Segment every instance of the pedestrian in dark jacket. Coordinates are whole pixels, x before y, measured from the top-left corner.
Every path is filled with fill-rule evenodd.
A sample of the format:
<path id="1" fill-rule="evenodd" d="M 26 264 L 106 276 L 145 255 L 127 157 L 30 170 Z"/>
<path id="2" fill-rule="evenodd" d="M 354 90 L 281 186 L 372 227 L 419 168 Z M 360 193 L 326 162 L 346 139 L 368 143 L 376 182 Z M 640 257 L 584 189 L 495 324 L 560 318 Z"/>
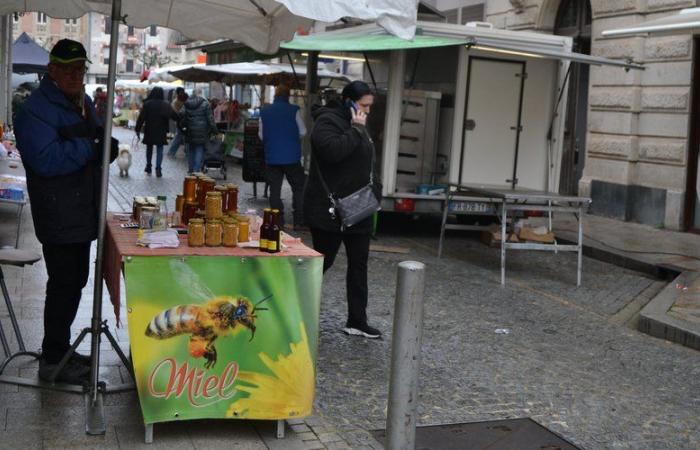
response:
<path id="1" fill-rule="evenodd" d="M 341 243 L 345 246 L 348 261 L 346 286 L 347 290 L 348 316 L 344 333 L 378 339 L 382 333 L 368 324 L 366 310 L 368 301 L 367 270 L 372 217 L 368 218 L 346 229 L 341 229 L 339 218 L 330 212 L 331 204 L 320 177 L 322 176 L 331 194 L 338 198 L 344 197 L 367 185 L 370 177 L 373 148 L 365 128 L 367 118 L 374 99 L 371 89 L 365 82 L 353 81 L 343 89 L 341 102 L 334 101 L 312 112 L 315 122 L 311 135 L 312 155 L 308 181 L 304 198 L 304 217 L 311 230 L 314 249 L 324 254 L 324 272 L 332 266 Z"/>
<path id="2" fill-rule="evenodd" d="M 181 120 L 181 126 L 185 134 L 185 140 L 188 145 L 188 169 L 189 173 L 201 171 L 202 163 L 205 146 L 208 143 L 211 136 L 218 133 L 211 108 L 208 101 L 201 96 L 202 93 L 200 89 L 195 89 L 192 96 L 185 102 Z"/>
<path id="3" fill-rule="evenodd" d="M 169 129 L 169 119 L 177 117 L 173 111 L 170 105 L 164 98 L 163 88 L 158 87 L 154 87 L 145 101 L 137 119 L 135 129 L 136 135 L 139 136 L 142 128 L 144 128 L 144 132 L 143 143 L 146 144 L 146 156 L 147 160 L 145 172 L 150 175 L 152 171 L 152 163 L 153 146 L 156 146 L 156 177 L 162 177 L 162 171 L 163 149 L 167 142 L 167 133 Z"/>
<path id="4" fill-rule="evenodd" d="M 26 102 L 15 123 L 17 142 L 26 171 L 28 189 L 36 236 L 41 243 L 48 276 L 44 315 L 44 333 L 41 358 L 39 362 L 39 378 L 50 382 L 52 374 L 70 347 L 70 328 L 75 318 L 81 297 L 81 291 L 88 281 L 91 243 L 97 236 L 101 178 L 103 130 L 91 100 L 84 92 L 83 80 L 86 71 L 87 52 L 79 42 L 64 39 L 57 42 L 50 53 L 47 75 Z M 56 381 L 80 384 L 88 379 L 91 358 L 73 353 L 67 363 L 58 373 Z"/>

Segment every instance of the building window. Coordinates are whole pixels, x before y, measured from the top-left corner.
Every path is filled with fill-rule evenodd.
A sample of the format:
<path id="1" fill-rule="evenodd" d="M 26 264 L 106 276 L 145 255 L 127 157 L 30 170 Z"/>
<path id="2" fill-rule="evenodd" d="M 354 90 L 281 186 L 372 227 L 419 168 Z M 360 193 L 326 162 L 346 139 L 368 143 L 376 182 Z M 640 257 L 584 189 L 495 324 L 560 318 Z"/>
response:
<path id="1" fill-rule="evenodd" d="M 47 17 L 48 16 L 44 13 L 39 12 L 38 14 L 37 12 L 37 23 L 42 24 L 46 24 L 48 20 Z"/>
<path id="2" fill-rule="evenodd" d="M 111 34 L 111 30 L 112 22 L 111 17 L 107 16 L 105 16 L 105 31 L 104 29 L 105 34 Z"/>
<path id="3" fill-rule="evenodd" d="M 68 25 L 77 25 L 77 19 L 65 19 L 65 24 Z"/>
<path id="4" fill-rule="evenodd" d="M 109 65 L 110 61 L 110 59 L 109 55 L 110 55 L 109 51 L 110 51 L 109 47 L 104 47 L 103 50 L 103 64 L 108 65 Z"/>
<path id="5" fill-rule="evenodd" d="M 19 21 L 19 13 L 16 13 L 16 12 L 12 14 L 12 19 L 13 23 L 18 23 Z"/>
<path id="6" fill-rule="evenodd" d="M 132 26 L 128 26 L 127 35 L 130 36 L 134 36 L 134 27 Z"/>
<path id="7" fill-rule="evenodd" d="M 133 59 L 127 59 L 126 62 L 126 67 L 125 71 L 128 72 L 133 72 L 134 70 L 134 63 Z"/>
<path id="8" fill-rule="evenodd" d="M 151 25 L 150 28 L 150 36 L 157 36 L 157 29 L 156 25 Z"/>

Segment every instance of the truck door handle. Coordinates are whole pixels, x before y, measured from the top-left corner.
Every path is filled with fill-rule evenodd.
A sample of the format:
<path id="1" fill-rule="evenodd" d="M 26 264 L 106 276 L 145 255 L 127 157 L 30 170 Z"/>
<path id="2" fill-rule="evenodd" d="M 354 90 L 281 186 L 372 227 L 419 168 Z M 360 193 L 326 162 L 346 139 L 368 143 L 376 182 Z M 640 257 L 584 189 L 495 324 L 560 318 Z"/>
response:
<path id="1" fill-rule="evenodd" d="M 475 129 L 476 125 L 475 121 L 472 119 L 466 119 L 465 121 L 464 128 L 468 131 L 472 131 Z"/>

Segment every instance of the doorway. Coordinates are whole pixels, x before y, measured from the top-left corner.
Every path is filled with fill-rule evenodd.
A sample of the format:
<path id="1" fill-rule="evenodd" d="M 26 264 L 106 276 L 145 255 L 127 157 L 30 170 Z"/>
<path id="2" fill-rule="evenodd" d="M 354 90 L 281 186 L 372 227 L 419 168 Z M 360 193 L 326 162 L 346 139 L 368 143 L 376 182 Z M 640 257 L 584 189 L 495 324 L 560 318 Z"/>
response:
<path id="1" fill-rule="evenodd" d="M 700 233 L 700 177 L 698 171 L 700 164 L 700 127 L 697 125 L 700 120 L 700 37 L 695 36 L 694 41 L 692 84 L 692 99 L 688 146 L 687 178 L 685 206 L 684 211 L 685 229 L 692 232 Z"/>
<path id="2" fill-rule="evenodd" d="M 589 82 L 589 65 L 571 62 L 568 86 L 568 101 L 565 122 L 560 187 L 560 193 L 570 195 L 578 194 L 578 182 L 582 176 L 585 162 Z M 589 0 L 562 0 L 557 11 L 554 34 L 573 37 L 573 51 L 579 53 L 590 54 L 591 46 L 591 8 Z"/>

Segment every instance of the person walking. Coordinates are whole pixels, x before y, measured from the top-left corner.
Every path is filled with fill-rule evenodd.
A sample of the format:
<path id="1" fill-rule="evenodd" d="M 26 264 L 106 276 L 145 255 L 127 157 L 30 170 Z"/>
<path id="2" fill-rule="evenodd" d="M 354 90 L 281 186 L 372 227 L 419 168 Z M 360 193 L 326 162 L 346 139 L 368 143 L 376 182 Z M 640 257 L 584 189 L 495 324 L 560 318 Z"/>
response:
<path id="1" fill-rule="evenodd" d="M 177 87 L 175 91 L 175 97 L 172 101 L 171 106 L 174 112 L 179 115 L 182 111 L 184 104 L 187 101 L 188 97 L 183 87 Z M 168 156 L 175 157 L 179 147 L 185 143 L 184 139 L 184 135 L 178 126 L 176 126 L 175 138 L 172 141 L 168 151 Z M 175 124 L 177 125 L 177 119 Z"/>
<path id="2" fill-rule="evenodd" d="M 85 94 L 83 82 L 89 60 L 81 43 L 63 38 L 57 42 L 50 52 L 47 74 L 26 102 L 15 123 L 17 143 L 26 172 L 29 197 L 36 236 L 41 244 L 48 276 L 44 313 L 44 333 L 38 376 L 47 382 L 70 347 L 71 326 L 76 316 L 82 291 L 88 280 L 91 242 L 97 238 L 101 179 L 103 127 L 89 96 Z M 90 357 L 74 353 L 56 377 L 56 381 L 77 384 L 87 381 L 90 370 Z M 115 139 L 112 139 L 112 161 L 116 156 Z"/>
<path id="3" fill-rule="evenodd" d="M 104 120 L 105 122 L 107 108 L 106 107 L 107 99 L 107 95 L 101 87 L 97 87 L 95 91 L 93 100 L 97 115 L 104 124 Z"/>
<path id="4" fill-rule="evenodd" d="M 355 81 L 345 86 L 341 95 L 341 101 L 333 100 L 312 112 L 315 122 L 311 135 L 312 155 L 308 181 L 304 196 L 304 215 L 306 224 L 310 227 L 314 249 L 324 255 L 324 273 L 333 265 L 341 243 L 345 246 L 348 261 L 346 279 L 348 317 L 343 331 L 347 334 L 373 338 L 381 338 L 381 332 L 368 324 L 366 309 L 368 302 L 367 272 L 372 218 L 368 218 L 348 228 L 341 228 L 340 220 L 334 213 L 329 198 L 329 192 L 340 199 L 367 185 L 372 167 L 374 148 L 365 129 L 367 116 L 375 98 L 370 88 L 365 82 Z M 328 190 L 323 186 L 324 180 Z"/>
<path id="5" fill-rule="evenodd" d="M 201 89 L 195 89 L 192 96 L 185 102 L 181 119 L 181 127 L 184 133 L 186 142 L 188 147 L 187 153 L 188 161 L 188 172 L 191 173 L 200 171 L 202 167 L 203 158 L 205 147 L 211 136 L 219 133 L 215 123 L 212 111 L 208 101 L 202 97 L 202 93 Z"/>
<path id="6" fill-rule="evenodd" d="M 305 136 L 307 131 L 302 118 L 299 106 L 290 104 L 289 100 L 290 90 L 288 86 L 281 84 L 276 87 L 273 103 L 262 108 L 258 134 L 264 145 L 267 178 L 270 189 L 269 196 L 269 203 L 271 208 L 280 210 L 283 226 L 284 220 L 284 204 L 281 197 L 282 184 L 285 176 L 292 189 L 293 224 L 295 229 L 301 229 L 304 223 L 302 206 L 303 198 L 303 191 L 306 178 L 301 161 L 301 146 L 300 139 Z"/>
<path id="7" fill-rule="evenodd" d="M 143 143 L 146 144 L 146 166 L 144 171 L 149 175 L 152 173 L 152 163 L 153 147 L 156 146 L 156 177 L 162 177 L 163 146 L 167 144 L 167 134 L 169 126 L 169 120 L 178 118 L 169 104 L 164 98 L 164 93 L 162 88 L 158 87 L 154 87 L 149 94 L 145 101 L 136 121 L 135 130 L 137 136 L 140 140 L 140 133 L 143 127 L 144 131 Z"/>

